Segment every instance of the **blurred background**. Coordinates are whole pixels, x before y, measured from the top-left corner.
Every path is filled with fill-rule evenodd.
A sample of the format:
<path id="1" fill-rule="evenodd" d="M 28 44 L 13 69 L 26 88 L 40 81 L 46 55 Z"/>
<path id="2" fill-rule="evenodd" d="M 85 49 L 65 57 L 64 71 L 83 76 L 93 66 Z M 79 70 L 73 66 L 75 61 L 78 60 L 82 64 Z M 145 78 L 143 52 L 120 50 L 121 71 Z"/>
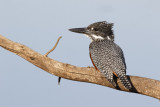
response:
<path id="1" fill-rule="evenodd" d="M 69 28 L 80 27 L 85 27 L 92 23 L 99 21 L 107 21 L 114 24 L 115 41 L 123 50 L 125 55 L 127 66 L 127 74 L 155 79 L 159 81 L 160 73 L 160 31 L 160 12 L 159 14 L 160 6 L 160 0 L 76 0 L 2 0 L 0 2 L 0 34 L 12 40 L 23 44 L 42 54 L 44 54 L 53 47 L 58 37 L 63 36 L 59 43 L 57 48 L 49 56 L 49 57 L 62 62 L 71 64 L 82 67 L 92 66 L 89 56 L 89 46 L 90 40 L 83 35 L 74 33 L 68 31 Z M 158 107 L 160 103 L 158 100 L 147 96 L 131 93 L 119 91 L 106 87 L 93 84 L 62 79 L 61 84 L 58 85 L 56 76 L 50 74 L 40 69 L 18 56 L 0 47 L 0 107 L 75 107 L 107 107 L 125 106 L 136 107 L 138 106 L 149 107 L 153 106 Z"/>

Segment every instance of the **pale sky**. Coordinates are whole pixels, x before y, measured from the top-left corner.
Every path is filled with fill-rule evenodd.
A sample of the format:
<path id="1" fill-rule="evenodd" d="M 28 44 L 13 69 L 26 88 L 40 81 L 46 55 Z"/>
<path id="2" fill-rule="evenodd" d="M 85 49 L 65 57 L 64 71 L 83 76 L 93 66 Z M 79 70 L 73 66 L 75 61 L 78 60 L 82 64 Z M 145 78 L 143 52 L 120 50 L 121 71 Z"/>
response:
<path id="1" fill-rule="evenodd" d="M 23 44 L 44 55 L 49 49 L 51 49 L 59 36 L 63 36 L 58 45 L 55 51 L 50 54 L 49 57 L 59 61 L 83 67 L 92 66 L 89 56 L 89 46 L 90 40 L 83 35 L 70 32 L 67 29 L 77 27 L 85 27 L 92 23 L 99 21 L 107 21 L 114 24 L 115 42 L 123 49 L 127 66 L 127 74 L 130 75 L 145 77 L 159 80 L 160 74 L 160 26 L 160 1 L 158 0 L 77 0 L 32 0 L 0 0 L 0 34 L 12 40 Z M 149 107 L 153 106 L 156 107 L 160 106 L 159 100 L 143 95 L 119 91 L 103 86 L 93 84 L 62 79 L 60 87 L 57 83 L 57 77 L 46 72 L 40 69 L 18 56 L 1 48 L 0 49 L 0 107 L 98 107 L 117 107 L 115 106 L 123 107 Z"/>

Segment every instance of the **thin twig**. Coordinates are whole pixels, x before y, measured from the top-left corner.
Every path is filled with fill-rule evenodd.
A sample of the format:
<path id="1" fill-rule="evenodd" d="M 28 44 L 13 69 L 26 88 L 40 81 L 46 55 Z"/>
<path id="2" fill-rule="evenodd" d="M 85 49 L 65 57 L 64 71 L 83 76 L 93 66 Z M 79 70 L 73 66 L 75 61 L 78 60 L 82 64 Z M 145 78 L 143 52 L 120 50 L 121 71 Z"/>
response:
<path id="1" fill-rule="evenodd" d="M 57 41 L 53 48 L 47 52 L 44 56 L 48 57 L 48 54 L 52 52 L 57 46 L 59 42 L 59 41 L 62 37 L 61 35 L 57 40 Z"/>

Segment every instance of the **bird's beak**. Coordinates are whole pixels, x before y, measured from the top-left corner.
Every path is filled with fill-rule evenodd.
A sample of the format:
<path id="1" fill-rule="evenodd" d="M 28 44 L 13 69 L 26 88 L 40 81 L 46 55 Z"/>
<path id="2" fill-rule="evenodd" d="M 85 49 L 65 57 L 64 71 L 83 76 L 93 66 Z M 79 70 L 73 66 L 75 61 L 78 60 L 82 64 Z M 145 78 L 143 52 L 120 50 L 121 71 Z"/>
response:
<path id="1" fill-rule="evenodd" d="M 71 29 L 68 30 L 74 32 L 78 33 L 87 34 L 88 32 L 87 28 L 73 28 Z"/>

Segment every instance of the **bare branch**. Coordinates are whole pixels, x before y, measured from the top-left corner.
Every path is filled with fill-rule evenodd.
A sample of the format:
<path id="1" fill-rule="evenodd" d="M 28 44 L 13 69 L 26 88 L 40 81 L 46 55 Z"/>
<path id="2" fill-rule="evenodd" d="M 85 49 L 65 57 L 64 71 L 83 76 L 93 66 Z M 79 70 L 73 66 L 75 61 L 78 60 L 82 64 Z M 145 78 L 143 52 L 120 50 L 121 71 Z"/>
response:
<path id="1" fill-rule="evenodd" d="M 60 36 L 57 41 L 53 48 L 44 55 L 47 57 L 48 57 L 48 54 L 54 50 L 57 46 L 59 42 L 59 40 L 63 37 L 61 36 Z"/>
<path id="2" fill-rule="evenodd" d="M 116 89 L 103 77 L 103 76 L 92 67 L 91 68 L 83 67 L 79 67 L 68 64 L 67 64 L 60 62 L 54 60 L 38 53 L 31 49 L 21 44 L 9 40 L 1 35 L 0 36 L 0 46 L 7 50 L 16 54 L 19 56 L 20 56 L 36 66 L 56 76 L 71 80 L 85 82 L 92 83 Z M 130 80 L 135 88 L 135 90 L 129 90 L 125 89 L 119 80 L 118 78 L 117 82 L 120 88 L 119 90 L 123 91 L 134 92 L 134 94 L 136 89 L 136 93 L 137 93 L 149 96 L 159 99 L 160 99 L 160 81 L 142 77 L 134 76 L 129 76 L 127 77 L 131 79 Z"/>

